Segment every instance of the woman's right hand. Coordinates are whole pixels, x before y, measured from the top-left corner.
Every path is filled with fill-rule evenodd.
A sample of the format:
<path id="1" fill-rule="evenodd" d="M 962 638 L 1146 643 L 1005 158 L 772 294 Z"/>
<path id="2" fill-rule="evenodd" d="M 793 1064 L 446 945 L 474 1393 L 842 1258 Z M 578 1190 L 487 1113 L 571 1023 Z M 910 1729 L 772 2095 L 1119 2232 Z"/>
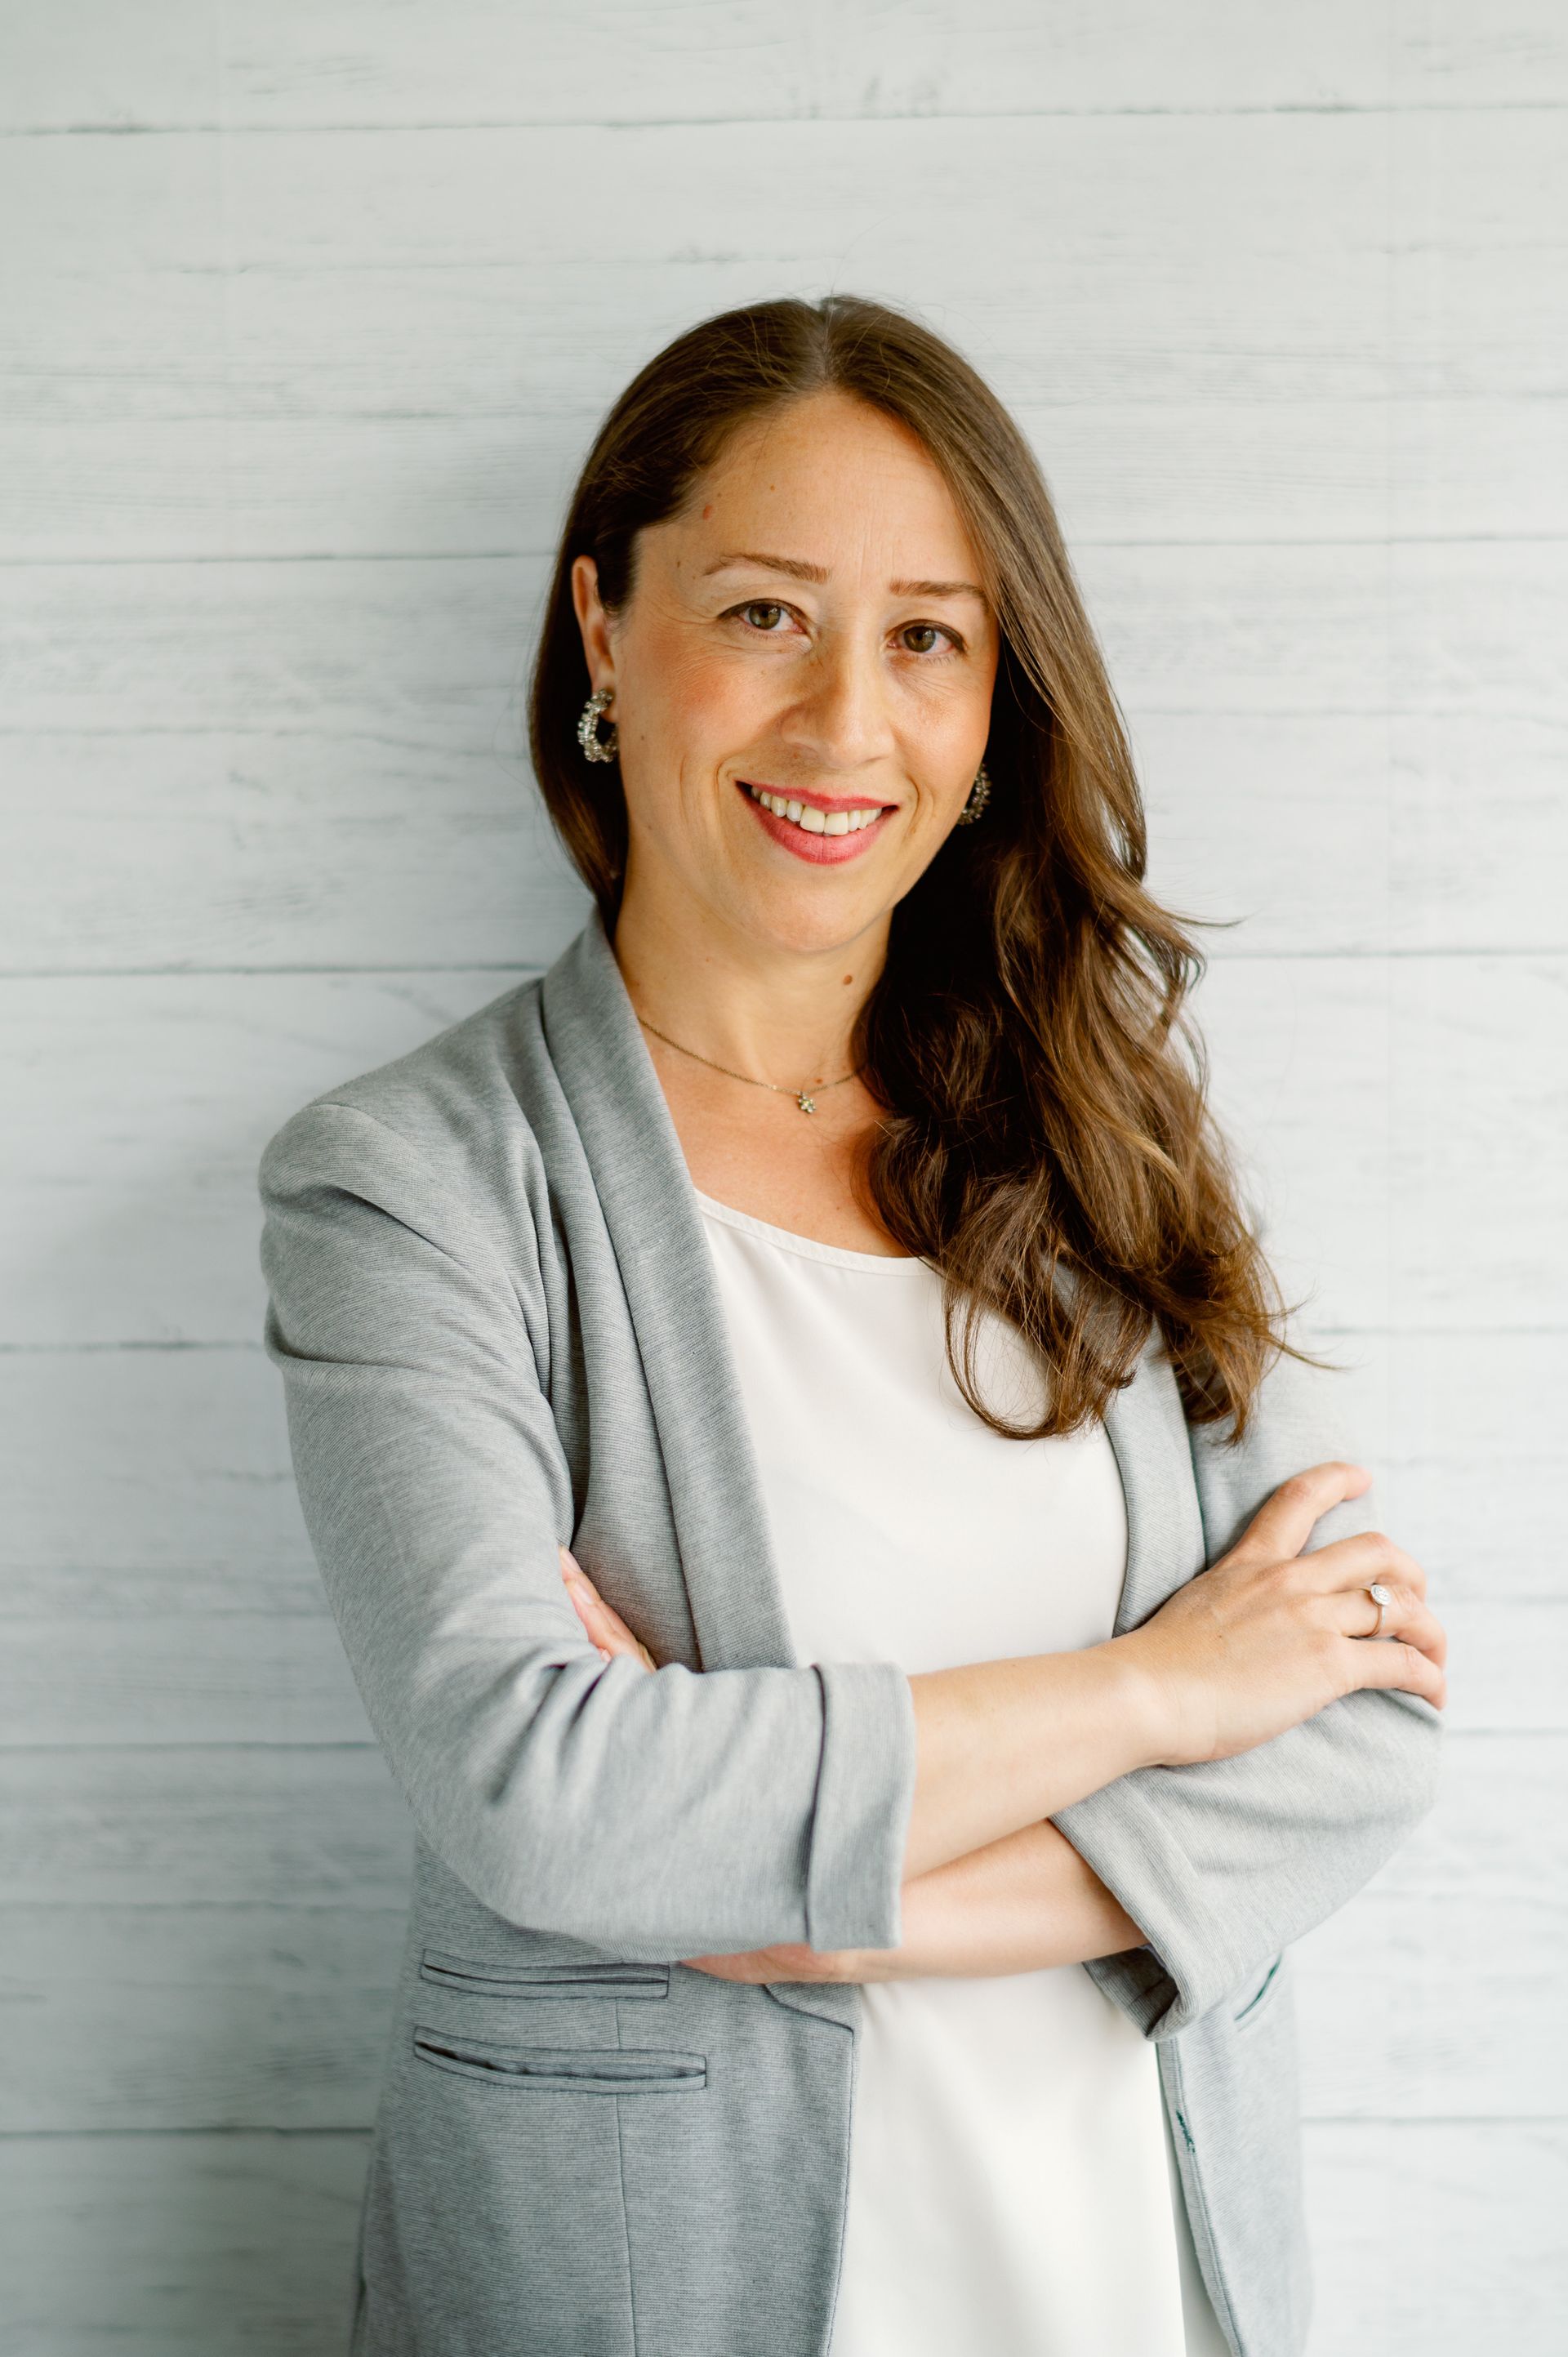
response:
<path id="1" fill-rule="evenodd" d="M 1143 1626 L 1111 1642 L 1152 1682 L 1160 1763 L 1175 1766 L 1228 1758 L 1269 1741 L 1355 1689 L 1384 1686 L 1418 1694 L 1440 1709 L 1445 1703 L 1445 1633 L 1425 1602 L 1426 1577 L 1419 1562 L 1380 1533 L 1358 1534 L 1302 1554 L 1317 1519 L 1337 1502 L 1363 1493 L 1371 1479 L 1364 1468 L 1334 1460 L 1311 1467 L 1276 1488 L 1231 1551 L 1178 1589 Z M 1388 1586 L 1395 1598 L 1383 1610 L 1381 1640 L 1369 1639 L 1378 1610 L 1366 1590 L 1375 1581 Z"/>

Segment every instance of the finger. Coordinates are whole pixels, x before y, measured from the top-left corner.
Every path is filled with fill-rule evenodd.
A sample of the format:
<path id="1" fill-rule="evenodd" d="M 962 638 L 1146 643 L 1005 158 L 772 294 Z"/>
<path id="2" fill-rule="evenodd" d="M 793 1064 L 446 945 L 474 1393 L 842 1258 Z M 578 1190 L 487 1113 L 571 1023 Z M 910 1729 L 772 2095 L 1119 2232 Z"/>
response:
<path id="1" fill-rule="evenodd" d="M 1368 1469 L 1344 1460 L 1329 1460 L 1309 1467 L 1279 1485 L 1254 1515 L 1231 1555 L 1255 1555 L 1270 1562 L 1299 1555 L 1318 1519 L 1336 1503 L 1363 1494 L 1372 1480 Z"/>
<path id="2" fill-rule="evenodd" d="M 1380 1688 L 1405 1691 L 1422 1696 L 1441 1711 L 1448 1699 L 1444 1671 L 1415 1644 L 1398 1638 L 1391 1641 L 1347 1641 L 1351 1667 L 1349 1690 Z"/>
<path id="3" fill-rule="evenodd" d="M 562 1575 L 569 1598 L 588 1634 L 598 1641 L 603 1625 L 603 1616 L 607 1609 L 591 1582 L 567 1549 L 564 1545 L 560 1550 Z"/>
<path id="4" fill-rule="evenodd" d="M 1326 1594 L 1337 1589 L 1363 1587 L 1376 1581 L 1401 1587 L 1424 1598 L 1428 1582 L 1423 1566 L 1413 1556 L 1380 1532 L 1370 1532 L 1336 1541 L 1300 1557 L 1299 1573 L 1316 1589 Z"/>
<path id="5" fill-rule="evenodd" d="M 605 1658 L 610 1658 L 614 1651 L 627 1649 L 618 1644 L 614 1614 L 572 1557 L 563 1549 L 563 1576 L 568 1595 L 586 1634 Z"/>
<path id="6" fill-rule="evenodd" d="M 730 1953 L 682 1960 L 693 1968 L 714 1977 L 754 1986 L 798 1976 L 780 1968 L 778 1952 L 771 1950 Z"/>
<path id="7" fill-rule="evenodd" d="M 600 1595 L 567 1549 L 561 1549 L 563 1577 L 569 1595 L 587 1634 L 603 1653 L 612 1656 L 630 1655 L 650 1671 L 656 1666 L 650 1654 L 630 1629 Z"/>
<path id="8" fill-rule="evenodd" d="M 639 1660 L 645 1668 L 652 1670 L 656 1665 L 648 1649 L 612 1608 L 595 1594 L 596 1620 L 600 1634 L 600 1641 L 615 1655 L 629 1655 Z"/>
<path id="9" fill-rule="evenodd" d="M 1380 1629 L 1378 1606 L 1363 1588 L 1346 1589 L 1330 1599 L 1336 1625 L 1346 1637 L 1369 1641 L 1401 1640 L 1418 1648 L 1440 1671 L 1446 1666 L 1446 1631 L 1422 1597 L 1396 1586 L 1391 1588 L 1391 1600 L 1382 1608 Z"/>

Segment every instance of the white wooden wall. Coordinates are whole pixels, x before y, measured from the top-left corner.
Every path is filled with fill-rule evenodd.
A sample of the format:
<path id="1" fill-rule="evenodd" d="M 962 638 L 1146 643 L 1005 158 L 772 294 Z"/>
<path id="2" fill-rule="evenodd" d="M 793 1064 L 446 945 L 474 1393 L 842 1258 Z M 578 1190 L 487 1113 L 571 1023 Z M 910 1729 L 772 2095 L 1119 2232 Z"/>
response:
<path id="1" fill-rule="evenodd" d="M 1320 2308 L 1313 2357 L 1562 2357 L 1568 2205 L 1568 2045 L 1563 2024 L 1565 1703 L 1560 1363 L 1568 1319 L 1564 722 L 1563 152 L 1568 24 L 1555 0 L 411 0 L 10 1 L 0 33 L 0 712 L 9 838 L 0 874 L 5 1627 L 0 1671 L 3 2344 L 17 2357 L 324 2357 L 341 2349 L 347 2266 L 405 1881 L 407 1834 L 340 1657 L 294 1504 L 276 1379 L 260 1353 L 253 1163 L 265 1136 L 307 1095 L 423 1038 L 552 957 L 584 907 L 530 811 L 518 693 L 560 500 L 601 407 L 669 333 L 733 300 L 842 285 L 913 303 L 971 352 L 1027 421 L 1056 489 L 1143 755 L 1161 887 L 1184 909 L 1223 919 L 1203 1000 L 1222 1107 L 1265 1175 L 1284 1273 L 1351 1382 L 1389 1525 L 1425 1560 L 1454 1640 L 1448 1789 L 1441 1810 L 1375 1885 L 1299 1951 Z"/>

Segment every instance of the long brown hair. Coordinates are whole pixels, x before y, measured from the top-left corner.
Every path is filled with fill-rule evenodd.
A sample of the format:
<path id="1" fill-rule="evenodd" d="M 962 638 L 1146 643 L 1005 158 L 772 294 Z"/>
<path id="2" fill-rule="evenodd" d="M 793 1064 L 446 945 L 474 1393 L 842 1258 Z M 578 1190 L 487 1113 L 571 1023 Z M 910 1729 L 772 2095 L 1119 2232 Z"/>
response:
<path id="1" fill-rule="evenodd" d="M 1307 1360 L 1284 1336 L 1285 1305 L 1242 1209 L 1229 1154 L 1208 1114 L 1207 1053 L 1185 1004 L 1207 963 L 1180 921 L 1145 890 L 1146 825 L 1124 726 L 1034 454 L 1003 405 L 960 354 L 919 323 L 884 305 L 843 295 L 763 302 L 701 322 L 650 361 L 610 410 L 582 470 L 563 533 L 532 684 L 531 742 L 535 772 L 556 830 L 613 930 L 627 853 L 627 813 L 616 770 L 583 762 L 575 729 L 590 684 L 572 601 L 571 567 L 579 553 L 596 559 L 601 599 L 613 612 L 632 594 L 637 533 L 673 514 L 734 429 L 765 411 L 830 388 L 855 396 L 912 430 L 942 474 L 979 554 L 1003 640 L 985 761 L 994 787 L 983 823 L 952 834 L 893 913 L 886 966 L 863 1013 L 854 1048 L 884 1116 L 863 1181 L 890 1236 L 943 1275 L 950 1361 L 964 1397 L 996 1429 L 1022 1437 L 1064 1433 L 1103 1413 L 1157 1323 L 1193 1423 L 1230 1417 L 1240 1440 L 1255 1391 L 1278 1351 Z M 976 1342 L 984 1309 L 1010 1320 L 1050 1378 L 1046 1412 L 1034 1423 L 1005 1422 L 978 1395 Z"/>

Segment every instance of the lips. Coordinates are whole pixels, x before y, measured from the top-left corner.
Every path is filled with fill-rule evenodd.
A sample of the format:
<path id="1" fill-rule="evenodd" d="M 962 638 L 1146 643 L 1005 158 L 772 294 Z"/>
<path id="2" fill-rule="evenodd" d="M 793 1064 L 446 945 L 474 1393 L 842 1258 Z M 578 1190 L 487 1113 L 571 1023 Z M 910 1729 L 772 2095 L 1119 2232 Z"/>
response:
<path id="1" fill-rule="evenodd" d="M 877 834 L 890 808 L 872 802 L 829 798 L 805 791 L 790 794 L 746 780 L 736 781 L 766 832 L 782 847 L 811 865 L 840 864 L 859 856 Z"/>

